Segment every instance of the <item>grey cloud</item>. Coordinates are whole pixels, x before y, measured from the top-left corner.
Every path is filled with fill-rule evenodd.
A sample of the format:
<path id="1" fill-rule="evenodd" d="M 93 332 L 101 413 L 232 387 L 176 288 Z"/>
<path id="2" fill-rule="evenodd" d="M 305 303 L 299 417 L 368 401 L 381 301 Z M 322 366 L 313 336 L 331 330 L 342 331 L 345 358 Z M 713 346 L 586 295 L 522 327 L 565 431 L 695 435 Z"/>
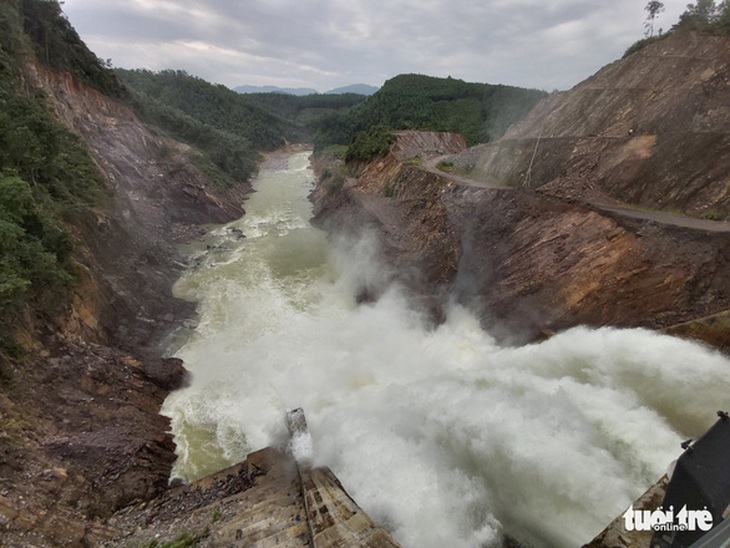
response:
<path id="1" fill-rule="evenodd" d="M 377 4 L 371 0 L 214 0 L 202 3 L 197 0 L 133 0 L 115 5 L 99 0 L 66 0 L 64 8 L 76 29 L 98 55 L 124 67 L 183 68 L 202 77 L 231 86 L 242 84 L 270 84 L 314 87 L 321 90 L 361 81 L 379 86 L 383 80 L 405 71 L 549 89 L 570 87 L 621 55 L 634 40 L 641 38 L 644 4 L 635 0 L 593 1 L 559 0 L 395 0 Z M 668 0 L 658 26 L 670 27 L 684 8 L 684 0 Z"/>

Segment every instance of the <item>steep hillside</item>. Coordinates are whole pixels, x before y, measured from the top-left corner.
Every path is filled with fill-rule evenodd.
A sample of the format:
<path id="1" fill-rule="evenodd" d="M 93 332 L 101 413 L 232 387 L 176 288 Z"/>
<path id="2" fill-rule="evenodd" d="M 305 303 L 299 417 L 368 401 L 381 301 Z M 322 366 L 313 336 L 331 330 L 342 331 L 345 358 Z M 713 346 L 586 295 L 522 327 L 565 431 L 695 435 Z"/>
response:
<path id="1" fill-rule="evenodd" d="M 240 186 L 224 192 L 189 161 L 190 147 L 172 140 L 157 136 L 138 120 L 130 107 L 80 83 L 69 74 L 51 71 L 40 64 L 28 73 L 49 95 L 50 103 L 59 119 L 83 139 L 106 179 L 114 203 L 98 209 L 94 223 L 76 228 L 81 241 L 79 259 L 99 287 L 90 294 L 96 295 L 92 317 L 103 332 L 102 340 L 120 340 L 130 347 L 154 341 L 154 334 L 145 323 L 167 315 L 176 304 L 172 301 L 169 288 L 181 265 L 174 245 L 201 231 L 194 226 L 234 218 L 242 213 L 239 203 L 247 187 Z M 77 299 L 86 300 L 91 292 L 82 290 Z"/>
<path id="2" fill-rule="evenodd" d="M 126 101 L 129 97 L 114 75 L 84 46 L 54 0 L 9 0 L 0 4 L 0 269 L 0 336 L 4 338 L 0 357 L 0 545 L 96 545 L 114 533 L 114 526 L 100 521 L 115 510 L 136 501 L 147 500 L 165 488 L 175 454 L 167 420 L 157 413 L 166 395 L 183 382 L 184 371 L 179 360 L 162 360 L 157 345 L 163 334 L 191 316 L 191 305 L 172 298 L 171 285 L 184 265 L 175 245 L 201 233 L 204 223 L 221 222 L 240 216 L 248 182 L 241 179 L 224 191 L 189 160 L 196 154 L 191 147 L 154 132 L 142 124 Z"/>
<path id="3" fill-rule="evenodd" d="M 329 168 L 314 195 L 318 221 L 329 230 L 372 230 L 379 236 L 383 255 L 394 266 L 394 274 L 436 314 L 454 298 L 478 312 L 484 326 L 506 342 L 525 341 L 578 324 L 663 328 L 683 323 L 672 332 L 701 338 L 728 352 L 730 337 L 722 315 L 699 323 L 694 320 L 721 313 L 730 307 L 730 223 L 711 220 L 728 214 L 727 117 L 727 68 L 728 38 L 690 33 L 674 35 L 606 68 L 573 90 L 544 99 L 523 121 L 513 126 L 501 141 L 448 154 L 439 152 L 452 137 L 400 132 L 389 153 L 362 167 L 346 166 L 341 172 L 351 175 L 335 185 Z M 624 207 L 618 199 L 654 209 L 660 207 L 695 213 L 708 219 Z M 379 288 L 363 288 L 363 295 L 377 296 Z"/>
<path id="4" fill-rule="evenodd" d="M 353 93 L 308 95 L 304 96 L 296 96 L 279 93 L 257 93 L 247 95 L 247 99 L 276 116 L 288 121 L 298 128 L 298 135 L 301 141 L 311 142 L 318 146 L 329 144 L 343 139 L 347 140 L 346 133 L 346 119 L 350 110 L 365 100 L 365 96 Z"/>
<path id="5" fill-rule="evenodd" d="M 298 140 L 302 132 L 296 125 L 261 108 L 248 98 L 220 85 L 215 85 L 181 71 L 167 70 L 155 73 L 147 70 L 130 70 L 116 69 L 115 73 L 130 90 L 131 102 L 140 118 L 164 134 L 193 146 L 203 154 L 197 158 L 197 163 L 212 178 L 217 179 L 223 186 L 232 185 L 234 180 L 247 179 L 252 175 L 260 158 L 259 151 L 271 151 L 284 145 L 286 141 Z"/>
<path id="6" fill-rule="evenodd" d="M 730 93 L 730 38 L 679 30 L 667 38 L 650 44 L 625 58 L 609 65 L 569 91 L 554 94 L 542 101 L 525 119 L 511 127 L 500 142 L 477 147 L 452 161 L 472 178 L 492 184 L 529 187 L 554 196 L 584 199 L 608 204 L 625 203 L 648 209 L 680 212 L 699 217 L 721 219 L 730 217 Z"/>
<path id="7" fill-rule="evenodd" d="M 341 121 L 347 131 L 339 140 L 333 142 L 339 144 L 349 144 L 359 132 L 374 126 L 382 125 L 397 130 L 419 130 L 459 132 L 470 145 L 497 139 L 502 135 L 509 125 L 523 117 L 537 102 L 545 96 L 545 92 L 508 86 L 466 82 L 452 78 L 438 78 L 415 74 L 403 74 L 386 81 L 382 87 Z"/>

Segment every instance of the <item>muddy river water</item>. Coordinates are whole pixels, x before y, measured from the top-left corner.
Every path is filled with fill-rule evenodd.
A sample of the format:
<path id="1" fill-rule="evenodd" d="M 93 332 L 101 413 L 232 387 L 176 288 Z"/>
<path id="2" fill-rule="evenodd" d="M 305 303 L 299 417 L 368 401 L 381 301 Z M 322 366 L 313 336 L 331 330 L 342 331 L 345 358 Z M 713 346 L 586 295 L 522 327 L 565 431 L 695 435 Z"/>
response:
<path id="1" fill-rule="evenodd" d="M 728 407 L 730 361 L 698 345 L 643 330 L 573 328 L 541 343 L 518 347 L 500 347 L 467 310 L 454 306 L 441 326 L 430 328 L 395 287 L 375 303 L 357 305 L 355 294 L 366 278 L 379 276 L 373 239 L 339 242 L 310 225 L 311 207 L 307 197 L 314 181 L 306 152 L 271 158 L 262 168 L 242 219 L 217 229 L 189 250 L 193 265 L 175 286 L 176 295 L 199 303 L 199 326 L 172 350 L 192 372 L 192 384 L 168 397 L 162 412 L 171 417 L 179 455 L 175 474 L 191 480 L 243 459 L 248 452 L 286 440 L 284 413 L 289 408 L 304 407 L 312 434 L 314 463 L 330 466 L 361 506 L 407 548 L 498 546 L 503 533 L 534 546 L 577 546 L 588 541 L 666 471 L 684 439 L 697 437 L 714 422 L 716 410 Z"/>

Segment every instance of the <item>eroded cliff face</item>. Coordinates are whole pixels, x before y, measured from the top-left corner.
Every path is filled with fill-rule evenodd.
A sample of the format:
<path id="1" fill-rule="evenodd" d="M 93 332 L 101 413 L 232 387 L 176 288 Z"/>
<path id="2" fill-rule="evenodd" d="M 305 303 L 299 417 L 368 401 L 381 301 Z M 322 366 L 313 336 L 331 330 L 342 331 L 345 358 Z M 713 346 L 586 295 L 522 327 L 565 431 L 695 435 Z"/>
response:
<path id="1" fill-rule="evenodd" d="M 726 219 L 730 216 L 730 87 L 730 37 L 677 32 L 624 59 L 614 62 L 568 91 L 553 94 L 535 107 L 524 120 L 512 126 L 499 142 L 478 146 L 451 160 L 468 171 L 474 179 L 507 186 L 525 186 L 550 195 L 607 204 L 618 202 L 705 218 Z"/>
<path id="2" fill-rule="evenodd" d="M 321 186 L 314 194 L 318 222 L 331 231 L 369 229 L 378 234 L 386 262 L 393 266 L 394 276 L 427 302 L 428 309 L 437 310 L 455 299 L 473 309 L 491 332 L 506 342 L 523 342 L 577 324 L 661 328 L 715 314 L 730 308 L 730 224 L 670 217 L 634 216 L 634 212 L 597 206 L 586 200 L 568 199 L 527 189 L 491 188 L 489 184 L 465 174 L 438 173 L 424 153 L 418 162 L 391 154 L 366 166 L 359 177 L 348 180 L 338 191 Z M 416 149 L 410 144 L 424 140 L 423 134 L 401 132 L 393 149 Z M 730 347 L 727 333 L 704 338 L 727 351 Z M 450 140 L 448 133 L 439 138 L 435 133 L 432 138 Z M 440 147 L 434 142 L 428 148 L 435 150 Z"/>
<path id="3" fill-rule="evenodd" d="M 158 414 L 166 395 L 184 382 L 184 370 L 180 360 L 162 359 L 158 343 L 162 334 L 192 315 L 192 306 L 172 298 L 171 287 L 183 265 L 175 245 L 203 232 L 203 223 L 219 223 L 239 217 L 246 184 L 227 192 L 218 191 L 189 160 L 186 146 L 150 132 L 124 104 L 83 85 L 66 73 L 56 73 L 40 67 L 30 67 L 26 76 L 28 85 L 43 89 L 60 119 L 83 139 L 107 181 L 110 198 L 73 226 L 78 277 L 72 308 L 59 323 L 37 320 L 19 337 L 26 350 L 25 358 L 14 364 L 9 378 L 1 380 L 0 403 L 0 533 L 3 545 L 95 545 L 115 534 L 115 523 L 106 519 L 117 509 L 131 503 L 150 499 L 165 489 L 175 455 L 168 420 Z"/>
<path id="4" fill-rule="evenodd" d="M 130 348 L 150 344 L 159 333 L 159 322 L 170 322 L 181 303 L 171 300 L 170 286 L 182 266 L 175 245 L 201 233 L 204 223 L 219 223 L 240 217 L 243 212 L 240 205 L 249 189 L 246 183 L 228 191 L 217 189 L 189 160 L 190 150 L 188 146 L 153 133 L 140 122 L 128 106 L 80 83 L 67 73 L 57 73 L 38 67 L 32 73 L 37 84 L 47 91 L 59 118 L 85 141 L 109 184 L 113 203 L 97 211 L 95 226 L 79 227 L 80 249 L 79 262 L 89 270 L 88 284 L 78 292 L 76 315 L 70 318 L 68 329 L 76 329 L 101 341 L 112 340 Z"/>

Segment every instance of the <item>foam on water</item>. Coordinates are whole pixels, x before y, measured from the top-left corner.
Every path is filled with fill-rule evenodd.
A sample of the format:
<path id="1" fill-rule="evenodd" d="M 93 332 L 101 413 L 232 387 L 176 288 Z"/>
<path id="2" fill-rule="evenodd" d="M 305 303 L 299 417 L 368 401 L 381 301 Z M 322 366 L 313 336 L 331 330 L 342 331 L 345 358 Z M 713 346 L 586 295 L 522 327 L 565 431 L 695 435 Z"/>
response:
<path id="1" fill-rule="evenodd" d="M 716 409 L 727 408 L 729 360 L 700 346 L 644 330 L 573 328 L 542 343 L 502 349 L 467 310 L 455 306 L 437 329 L 428 329 L 397 288 L 391 288 L 377 303 L 356 306 L 353 290 L 379 271 L 372 257 L 373 239 L 333 248 L 307 221 L 312 212 L 306 199 L 312 180 L 305 154 L 291 156 L 288 170 L 263 170 L 243 219 L 210 235 L 215 246 L 177 285 L 178 294 L 200 302 L 200 326 L 178 353 L 193 373 L 191 386 L 170 395 L 162 411 L 171 417 L 179 455 L 176 474 L 192 479 L 243 458 L 248 452 L 286 439 L 285 410 L 304 407 L 312 438 L 298 445 L 296 451 L 332 468 L 360 505 L 407 547 L 480 546 L 498 542 L 504 532 L 536 546 L 575 546 L 588 541 L 666 470 L 679 453 L 681 440 L 701 434 L 713 421 Z M 236 241 L 230 228 L 241 229 L 247 238 Z"/>

